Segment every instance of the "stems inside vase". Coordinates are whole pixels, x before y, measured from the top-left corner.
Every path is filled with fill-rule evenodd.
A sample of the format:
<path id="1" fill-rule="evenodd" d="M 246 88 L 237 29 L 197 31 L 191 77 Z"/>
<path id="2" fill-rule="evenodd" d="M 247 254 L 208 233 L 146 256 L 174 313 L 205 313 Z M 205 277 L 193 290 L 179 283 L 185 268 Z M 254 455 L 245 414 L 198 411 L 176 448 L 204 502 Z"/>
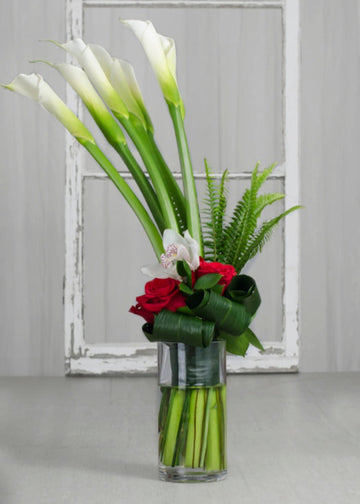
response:
<path id="1" fill-rule="evenodd" d="M 216 472 L 226 469 L 226 455 L 225 451 L 226 435 L 225 429 L 226 423 L 226 385 L 218 385 L 211 387 L 191 387 L 184 389 L 176 387 L 161 387 L 162 396 L 159 414 L 159 449 L 160 463 L 165 466 L 172 467 L 183 467 L 201 471 Z"/>

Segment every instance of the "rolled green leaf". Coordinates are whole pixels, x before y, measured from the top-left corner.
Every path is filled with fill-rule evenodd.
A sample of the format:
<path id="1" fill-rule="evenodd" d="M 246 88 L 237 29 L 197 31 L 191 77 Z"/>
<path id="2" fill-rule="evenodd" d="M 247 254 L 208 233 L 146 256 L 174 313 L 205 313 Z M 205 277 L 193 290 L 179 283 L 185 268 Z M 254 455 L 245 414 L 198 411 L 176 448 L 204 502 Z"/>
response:
<path id="1" fill-rule="evenodd" d="M 261 298 L 254 279 L 247 275 L 235 275 L 226 290 L 225 296 L 234 301 L 243 305 L 248 313 L 253 317 L 261 303 Z"/>
<path id="2" fill-rule="evenodd" d="M 163 341 L 169 342 L 184 343 L 192 346 L 205 347 L 209 346 L 215 335 L 215 323 L 211 321 L 201 319 L 193 316 L 189 316 L 166 310 L 162 310 L 159 314 L 155 316 L 154 324 L 144 324 L 143 331 L 148 340 L 152 342 Z"/>
<path id="3" fill-rule="evenodd" d="M 241 335 L 248 326 L 251 320 L 251 316 L 244 306 L 218 294 L 213 291 L 201 290 L 186 298 L 186 305 L 191 309 L 194 314 L 206 320 L 215 322 L 217 329 L 233 335 Z"/>

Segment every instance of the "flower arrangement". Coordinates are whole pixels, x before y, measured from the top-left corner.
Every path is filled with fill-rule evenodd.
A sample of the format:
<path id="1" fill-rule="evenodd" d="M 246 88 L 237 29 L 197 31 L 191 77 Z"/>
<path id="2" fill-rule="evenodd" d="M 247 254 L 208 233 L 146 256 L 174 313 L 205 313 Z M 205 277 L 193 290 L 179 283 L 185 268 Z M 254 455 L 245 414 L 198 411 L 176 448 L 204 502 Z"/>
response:
<path id="1" fill-rule="evenodd" d="M 157 259 L 157 264 L 141 268 L 143 272 L 153 278 L 145 284 L 145 292 L 137 297 L 129 311 L 144 318 L 143 331 L 148 340 L 153 341 L 187 345 L 190 349 L 187 357 L 189 370 L 195 360 L 204 364 L 199 349 L 209 349 L 212 342 L 224 341 L 228 352 L 244 356 L 250 344 L 263 351 L 262 345 L 249 326 L 261 302 L 255 280 L 241 272 L 248 260 L 260 252 L 277 224 L 287 215 L 300 207 L 295 206 L 269 220 L 258 223 L 264 208 L 284 198 L 280 193 L 258 194 L 275 165 L 260 172 L 258 164 L 252 173 L 250 186 L 237 204 L 231 216 L 227 215 L 227 171 L 217 183 L 206 161 L 207 194 L 202 222 L 184 123 L 185 109 L 177 83 L 175 42 L 158 33 L 150 21 L 129 20 L 124 22 L 134 33 L 142 44 L 158 80 L 173 124 L 182 174 L 182 187 L 178 183 L 156 144 L 153 124 L 147 110 L 131 64 L 113 57 L 101 46 L 88 44 L 79 39 L 56 45 L 72 55 L 79 65 L 45 63 L 57 70 L 77 93 L 107 141 L 119 155 L 133 177 L 141 193 L 141 200 L 102 151 L 91 132 L 67 106 L 39 74 L 19 75 L 5 88 L 31 98 L 56 117 L 98 163 L 112 181 L 133 210 L 149 239 Z M 207 390 L 192 390 L 185 395 L 176 382 L 174 392 L 164 388 L 159 418 L 160 438 L 160 460 L 166 466 L 184 465 L 195 469 L 204 468 L 214 472 L 225 469 L 224 441 L 224 420 L 215 412 L 224 411 L 224 391 L 212 386 L 217 384 L 210 380 Z M 200 441 L 191 432 L 191 426 L 203 429 Z M 139 152 L 141 164 L 133 154 L 134 148 Z M 212 354 L 205 355 L 215 363 Z M 124 133 L 132 140 L 130 145 Z M 196 386 L 196 380 L 189 385 Z"/>

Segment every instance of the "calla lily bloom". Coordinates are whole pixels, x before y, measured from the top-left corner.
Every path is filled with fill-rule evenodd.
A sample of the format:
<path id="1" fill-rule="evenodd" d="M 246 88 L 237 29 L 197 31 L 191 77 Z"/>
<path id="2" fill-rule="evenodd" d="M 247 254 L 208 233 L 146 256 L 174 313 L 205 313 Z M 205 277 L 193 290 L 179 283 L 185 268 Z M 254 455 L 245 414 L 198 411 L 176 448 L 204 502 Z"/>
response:
<path id="1" fill-rule="evenodd" d="M 165 253 L 161 255 L 161 260 L 160 264 L 145 266 L 141 269 L 142 273 L 155 278 L 165 278 L 169 277 L 178 280 L 182 280 L 181 276 L 177 273 L 177 262 L 182 260 L 186 261 L 192 271 L 195 271 L 200 265 L 199 252 L 200 248 L 198 242 L 191 237 L 188 231 L 185 232 L 183 237 L 171 229 L 165 229 L 163 236 L 163 246 L 165 250 Z"/>
<path id="2" fill-rule="evenodd" d="M 110 82 L 101 65 L 94 54 L 91 49 L 82 39 L 78 38 L 78 39 L 71 40 L 63 44 L 57 44 L 76 58 L 81 67 L 82 67 L 100 95 L 111 110 L 117 115 L 129 119 L 129 112 L 126 106 Z"/>
<path id="3" fill-rule="evenodd" d="M 126 144 L 126 139 L 121 129 L 97 93 L 86 74 L 81 68 L 70 64 L 63 63 L 59 64 L 51 64 L 64 78 L 78 94 L 108 140 L 113 145 L 122 144 Z"/>
<path id="4" fill-rule="evenodd" d="M 150 141 L 146 131 L 142 126 L 139 129 L 139 124 L 134 124 L 126 106 L 110 82 L 103 69 L 90 47 L 84 43 L 81 39 L 76 39 L 63 44 L 58 45 L 76 57 L 78 61 L 102 98 L 114 115 L 124 127 L 134 143 L 142 158 L 149 174 L 158 198 L 159 203 L 166 227 L 179 229 L 178 222 L 171 198 L 168 192 L 165 179 L 159 167 L 159 160 Z"/>
<path id="5" fill-rule="evenodd" d="M 124 20 L 123 22 L 130 27 L 141 43 L 146 53 L 151 65 L 160 85 L 166 101 L 181 107 L 183 114 L 183 104 L 177 84 L 176 71 L 176 54 L 175 43 L 173 39 L 162 35 L 158 33 L 150 21 L 131 20 Z"/>
<path id="6" fill-rule="evenodd" d="M 146 109 L 142 95 L 132 65 L 126 61 L 112 57 L 102 46 L 89 44 L 90 48 L 100 64 L 105 74 L 116 91 L 130 112 L 139 118 L 146 129 L 153 132 L 153 125 Z"/>
<path id="7" fill-rule="evenodd" d="M 4 88 L 16 92 L 33 100 L 38 102 L 42 107 L 55 116 L 76 139 L 83 145 L 88 142 L 95 144 L 95 139 L 85 126 L 67 106 L 53 90 L 44 80 L 42 76 L 38 74 L 19 74 L 9 85 L 3 85 Z"/>
<path id="8" fill-rule="evenodd" d="M 36 101 L 44 108 L 58 119 L 65 127 L 88 151 L 99 164 L 120 191 L 135 213 L 148 236 L 156 254 L 159 259 L 163 250 L 161 240 L 161 236 L 145 208 L 135 194 L 101 150 L 96 143 L 94 138 L 86 127 L 66 105 L 45 81 L 41 75 L 35 74 L 28 75 L 20 74 L 9 85 L 3 85 L 3 87 L 16 92 Z"/>

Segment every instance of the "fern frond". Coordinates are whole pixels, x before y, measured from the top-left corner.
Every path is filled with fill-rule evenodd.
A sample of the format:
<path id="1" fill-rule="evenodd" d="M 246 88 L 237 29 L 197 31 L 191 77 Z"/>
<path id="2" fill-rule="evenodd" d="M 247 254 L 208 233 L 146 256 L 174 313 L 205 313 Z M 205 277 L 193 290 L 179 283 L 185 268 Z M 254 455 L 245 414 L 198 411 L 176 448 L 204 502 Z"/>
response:
<path id="1" fill-rule="evenodd" d="M 272 172 L 276 166 L 276 163 L 273 163 L 271 166 L 265 169 L 258 175 L 257 179 L 257 183 L 258 191 L 260 188 L 267 179 Z"/>
<path id="2" fill-rule="evenodd" d="M 297 209 L 301 208 L 301 206 L 294 206 L 279 215 L 268 221 L 265 221 L 255 232 L 249 239 L 248 243 L 245 249 L 242 250 L 240 255 L 233 265 L 238 273 L 239 273 L 248 261 L 261 251 L 266 242 L 269 240 L 276 225 L 286 216 Z"/>
<path id="3" fill-rule="evenodd" d="M 246 204 L 244 200 L 246 194 L 244 194 L 242 199 L 237 204 L 235 208 L 230 222 L 224 230 L 223 234 L 223 238 L 222 245 L 220 253 L 220 262 L 227 264 L 232 264 L 233 248 L 237 238 L 240 236 L 242 228 L 246 210 Z"/>
<path id="4" fill-rule="evenodd" d="M 286 196 L 285 195 L 281 193 L 266 193 L 268 194 L 263 194 L 259 196 L 258 196 L 256 204 L 256 216 L 259 217 L 266 206 L 273 204 L 273 203 L 282 199 Z"/>
<path id="5" fill-rule="evenodd" d="M 261 185 L 259 181 L 261 176 L 257 176 L 259 163 L 255 167 L 252 173 L 250 188 L 245 191 L 243 197 L 243 207 L 241 204 L 236 207 L 240 210 L 240 219 L 237 220 L 238 217 L 235 212 L 232 220 L 233 228 L 231 231 L 232 236 L 231 240 L 232 244 L 231 252 L 227 258 L 227 262 L 233 264 L 246 244 L 249 237 L 256 228 L 257 223 L 257 219 L 255 211 L 256 207 L 257 195 L 258 190 Z"/>
<path id="6" fill-rule="evenodd" d="M 219 257 L 219 253 L 223 239 L 223 226 L 225 217 L 227 202 L 227 190 L 226 186 L 227 176 L 227 170 L 224 171 L 219 185 L 215 184 L 214 180 L 212 176 L 210 167 L 208 165 L 207 160 L 205 160 L 205 167 L 207 187 L 207 196 L 204 201 L 205 207 L 202 212 L 206 219 L 203 225 L 204 233 L 204 250 L 205 258 L 210 260 L 217 261 Z"/>
<path id="7" fill-rule="evenodd" d="M 218 244 L 218 249 L 217 253 L 219 253 L 222 247 L 224 222 L 226 215 L 227 204 L 228 196 L 228 189 L 226 185 L 228 173 L 228 170 L 225 170 L 223 174 L 219 185 L 218 194 L 218 206 L 216 218 L 216 233 Z"/>

